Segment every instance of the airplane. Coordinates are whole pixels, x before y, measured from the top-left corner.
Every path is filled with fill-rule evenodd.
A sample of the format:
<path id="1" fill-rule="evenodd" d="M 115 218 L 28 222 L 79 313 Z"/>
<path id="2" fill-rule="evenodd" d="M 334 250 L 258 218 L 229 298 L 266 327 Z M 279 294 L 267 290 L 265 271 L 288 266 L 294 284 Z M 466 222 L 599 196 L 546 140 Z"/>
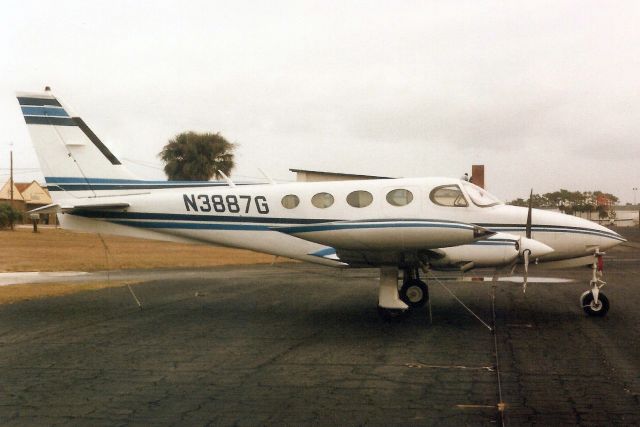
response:
<path id="1" fill-rule="evenodd" d="M 580 296 L 581 307 L 589 316 L 604 316 L 609 310 L 609 301 L 602 291 L 602 252 L 626 241 L 619 234 L 591 221 L 564 214 L 524 207 L 506 205 L 486 190 L 464 180 L 442 177 L 383 179 L 323 182 L 263 183 L 235 183 L 225 176 L 225 182 L 148 181 L 132 174 L 87 125 L 47 88 L 44 92 L 16 94 L 53 203 L 31 212 L 56 212 L 61 226 L 66 229 L 178 242 L 209 244 L 246 249 L 333 267 L 379 267 L 378 311 L 383 318 L 390 319 L 426 304 L 429 298 L 428 287 L 419 272 L 452 269 L 465 272 L 475 268 L 494 268 L 499 272 L 523 264 L 525 291 L 530 263 L 560 268 L 582 266 L 592 266 L 590 288 Z"/>

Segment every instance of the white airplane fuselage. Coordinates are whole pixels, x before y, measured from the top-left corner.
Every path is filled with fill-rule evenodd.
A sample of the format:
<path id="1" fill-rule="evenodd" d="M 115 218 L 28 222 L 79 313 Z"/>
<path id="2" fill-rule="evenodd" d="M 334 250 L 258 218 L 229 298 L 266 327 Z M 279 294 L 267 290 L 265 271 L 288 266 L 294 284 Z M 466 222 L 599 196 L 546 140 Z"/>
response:
<path id="1" fill-rule="evenodd" d="M 411 178 L 329 182 L 306 182 L 228 186 L 214 183 L 207 186 L 144 190 L 125 188 L 136 184 L 121 184 L 118 190 L 98 190 L 106 184 L 94 184 L 93 189 L 77 192 L 67 202 L 77 204 L 79 196 L 96 203 L 101 201 L 129 203 L 127 210 L 81 212 L 60 215 L 62 227 L 168 240 L 206 243 L 248 249 L 325 265 L 345 266 L 340 260 L 315 255 L 331 247 L 278 231 L 282 227 L 358 220 L 364 224 L 360 230 L 368 232 L 379 228 L 377 222 L 384 221 L 388 232 L 377 240 L 379 246 L 364 245 L 351 250 L 376 254 L 385 252 L 385 247 L 392 247 L 394 252 L 415 252 L 421 250 L 438 249 L 442 257 L 430 261 L 434 267 L 449 267 L 472 261 L 476 267 L 503 265 L 511 261 L 503 245 L 497 244 L 500 237 L 509 239 L 524 236 L 527 208 L 499 204 L 483 207 L 474 204 L 465 191 L 466 183 L 451 178 Z M 532 238 L 553 248 L 553 252 L 538 257 L 539 262 L 573 259 L 592 254 L 596 248 L 603 251 L 624 241 L 617 233 L 590 221 L 564 214 L 534 209 L 532 216 Z M 479 225 L 489 230 L 501 233 L 492 238 L 463 244 L 420 248 L 420 244 L 403 247 L 403 242 L 416 233 L 416 229 L 393 227 L 409 220 L 445 221 L 444 232 L 455 230 L 446 228 L 448 222 Z M 434 203 L 429 196 L 433 189 L 442 186 L 456 186 L 464 192 L 467 206 L 444 206 Z M 403 206 L 395 206 L 386 201 L 386 194 L 397 189 L 409 190 L 414 200 Z M 354 191 L 366 191 L 374 197 L 367 207 L 353 207 L 347 203 L 347 196 Z M 318 208 L 310 201 L 319 192 L 333 195 L 334 203 L 326 208 Z M 282 198 L 293 194 L 300 200 L 297 207 L 289 209 L 283 206 Z M 375 265 L 357 262 L 357 266 Z M 58 201 L 62 206 L 66 203 L 63 199 Z"/>

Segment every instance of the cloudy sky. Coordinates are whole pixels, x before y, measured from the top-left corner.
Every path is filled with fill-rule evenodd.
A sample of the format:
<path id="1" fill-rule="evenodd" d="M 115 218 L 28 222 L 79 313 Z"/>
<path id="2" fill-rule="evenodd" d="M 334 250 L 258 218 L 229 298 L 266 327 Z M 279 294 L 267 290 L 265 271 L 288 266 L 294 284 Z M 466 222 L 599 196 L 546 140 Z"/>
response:
<path id="1" fill-rule="evenodd" d="M 13 92 L 20 90 L 39 90 L 49 84 L 139 176 L 150 179 L 164 178 L 157 154 L 169 138 L 184 130 L 221 132 L 228 140 L 238 143 L 236 180 L 259 177 L 259 166 L 277 179 L 293 180 L 289 167 L 388 176 L 459 176 L 474 164 L 485 164 L 487 188 L 503 199 L 525 197 L 532 186 L 536 192 L 601 189 L 633 202 L 633 187 L 640 187 L 640 7 L 638 2 L 486 1 L 280 2 L 42 1 L 3 1 L 0 32 L 0 180 L 7 178 L 8 154 L 12 144 L 19 181 L 42 178 Z"/>

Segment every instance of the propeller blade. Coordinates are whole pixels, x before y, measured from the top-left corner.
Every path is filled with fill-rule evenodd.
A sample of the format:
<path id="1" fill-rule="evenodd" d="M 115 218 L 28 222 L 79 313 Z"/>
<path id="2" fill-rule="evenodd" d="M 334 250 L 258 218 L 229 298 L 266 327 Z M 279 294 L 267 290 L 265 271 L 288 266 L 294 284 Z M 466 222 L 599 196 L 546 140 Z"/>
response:
<path id="1" fill-rule="evenodd" d="M 532 225 L 532 202 L 533 190 L 531 189 L 529 202 L 528 209 L 526 227 L 526 237 L 530 239 L 532 235 L 532 229 L 531 231 Z"/>
<path id="2" fill-rule="evenodd" d="M 524 274 L 523 289 L 523 293 L 526 293 L 527 284 L 528 280 L 528 271 L 529 261 L 530 251 L 526 249 L 523 253 L 524 263 Z"/>

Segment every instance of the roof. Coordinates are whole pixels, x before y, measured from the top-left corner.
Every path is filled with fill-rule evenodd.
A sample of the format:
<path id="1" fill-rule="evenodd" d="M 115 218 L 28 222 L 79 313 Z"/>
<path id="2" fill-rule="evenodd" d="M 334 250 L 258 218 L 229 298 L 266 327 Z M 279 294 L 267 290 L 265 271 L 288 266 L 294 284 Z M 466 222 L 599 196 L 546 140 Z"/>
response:
<path id="1" fill-rule="evenodd" d="M 35 180 L 31 182 L 13 182 L 14 193 L 13 196 L 14 200 L 23 201 L 30 204 L 47 204 L 51 203 L 51 198 L 46 188 L 45 188 Z M 0 188 L 0 200 L 9 200 L 11 196 L 10 185 L 10 180 L 7 180 Z"/>
<path id="2" fill-rule="evenodd" d="M 11 188 L 10 181 L 8 181 L 1 186 L 3 187 L 0 187 L 0 199 L 5 200 L 10 200 L 11 198 Z M 16 200 L 24 200 L 21 193 L 16 187 L 15 182 L 13 184 L 13 199 Z"/>
<path id="3" fill-rule="evenodd" d="M 347 176 L 352 177 L 358 178 L 375 179 L 392 179 L 392 177 L 378 176 L 366 175 L 347 173 L 334 172 L 324 171 L 319 171 L 299 169 L 288 169 L 292 172 L 299 173 L 311 173 L 325 175 Z"/>
<path id="4" fill-rule="evenodd" d="M 22 182 L 19 183 L 17 182 L 14 183 L 16 188 L 22 193 L 25 190 L 35 182 L 36 181 L 34 181 L 26 183 Z"/>

